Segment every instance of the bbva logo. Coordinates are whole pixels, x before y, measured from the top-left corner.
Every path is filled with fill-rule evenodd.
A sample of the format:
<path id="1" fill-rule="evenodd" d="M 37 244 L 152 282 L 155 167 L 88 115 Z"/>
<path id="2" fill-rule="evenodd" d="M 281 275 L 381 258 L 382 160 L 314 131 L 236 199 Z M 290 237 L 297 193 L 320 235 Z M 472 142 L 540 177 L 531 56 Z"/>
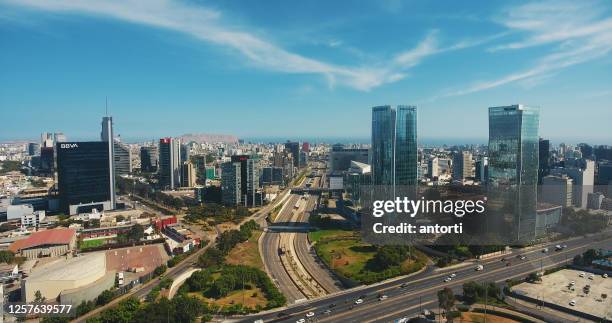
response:
<path id="1" fill-rule="evenodd" d="M 77 148 L 78 148 L 78 144 L 74 143 L 70 143 L 72 144 L 60 144 L 60 148 L 64 149 Z"/>

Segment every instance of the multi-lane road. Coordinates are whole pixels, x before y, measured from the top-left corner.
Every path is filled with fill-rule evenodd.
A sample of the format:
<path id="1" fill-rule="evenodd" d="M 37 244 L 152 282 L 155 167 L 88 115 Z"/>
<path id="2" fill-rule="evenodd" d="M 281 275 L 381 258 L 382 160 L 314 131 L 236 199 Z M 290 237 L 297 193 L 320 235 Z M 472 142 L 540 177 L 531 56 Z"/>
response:
<path id="1" fill-rule="evenodd" d="M 610 232 L 566 241 L 567 248 L 557 251 L 542 252 L 543 247 L 526 250 L 518 250 L 507 256 L 511 265 L 508 266 L 498 258 L 484 260 L 478 263 L 483 265 L 484 271 L 475 271 L 476 262 L 461 267 L 435 271 L 430 268 L 418 274 L 408 277 L 394 279 L 373 285 L 355 288 L 262 314 L 250 316 L 241 320 L 247 322 L 261 319 L 267 322 L 293 322 L 302 318 L 309 312 L 314 312 L 315 316 L 310 319 L 322 322 L 390 322 L 399 318 L 413 316 L 425 309 L 437 309 L 437 291 L 447 286 L 460 295 L 462 284 L 469 281 L 502 283 L 506 280 L 522 278 L 533 272 L 555 267 L 571 261 L 573 257 L 589 248 L 600 248 L 609 247 L 612 242 Z M 453 272 L 457 276 L 447 283 L 443 280 Z M 387 299 L 379 301 L 377 295 L 388 295 Z M 555 242 L 545 246 L 554 251 Z M 357 305 L 353 303 L 359 298 L 363 299 L 363 303 Z M 521 260 L 515 256 L 524 254 L 527 259 Z"/>

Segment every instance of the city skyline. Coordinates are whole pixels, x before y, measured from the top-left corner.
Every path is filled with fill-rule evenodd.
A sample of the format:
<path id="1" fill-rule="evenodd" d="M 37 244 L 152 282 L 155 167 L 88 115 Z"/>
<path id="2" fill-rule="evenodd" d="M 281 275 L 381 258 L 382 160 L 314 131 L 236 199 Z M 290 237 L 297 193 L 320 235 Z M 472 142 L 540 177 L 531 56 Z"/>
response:
<path id="1" fill-rule="evenodd" d="M 11 46 L 0 53 L 0 67 L 7 72 L 0 76 L 0 108 L 10 113 L 11 122 L 4 125 L 0 140 L 33 140 L 40 131 L 61 131 L 74 139 L 95 139 L 96 121 L 105 111 L 105 96 L 109 97 L 109 112 L 117 120 L 116 133 L 127 139 L 153 139 L 195 132 L 234 134 L 242 138 L 369 138 L 369 108 L 384 104 L 403 104 L 419 106 L 419 138 L 436 140 L 448 138 L 487 142 L 487 107 L 519 103 L 541 107 L 542 121 L 541 136 L 556 142 L 585 142 L 608 145 L 612 137 L 605 122 L 612 118 L 609 66 L 612 44 L 610 5 L 604 1 L 539 3 L 523 2 L 510 5 L 493 2 L 464 5 L 390 1 L 358 6 L 319 3 L 301 4 L 268 3 L 260 10 L 249 4 L 199 4 L 176 2 L 156 2 L 140 13 L 131 1 L 105 3 L 50 1 L 1 1 L 0 34 Z M 295 123 L 317 122 L 317 135 Z"/>

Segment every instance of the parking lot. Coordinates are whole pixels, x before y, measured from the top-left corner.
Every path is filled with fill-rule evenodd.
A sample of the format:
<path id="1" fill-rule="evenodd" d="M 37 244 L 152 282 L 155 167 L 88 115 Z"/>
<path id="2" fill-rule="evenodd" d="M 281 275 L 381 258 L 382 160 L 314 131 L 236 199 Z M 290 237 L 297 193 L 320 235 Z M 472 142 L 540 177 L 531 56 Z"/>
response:
<path id="1" fill-rule="evenodd" d="M 600 317 L 612 318 L 612 278 L 604 278 L 600 275 L 595 275 L 587 272 L 583 272 L 575 270 L 565 269 L 542 277 L 542 282 L 538 283 L 523 283 L 513 287 L 513 291 L 530 297 L 535 300 L 541 300 L 561 306 Z"/>

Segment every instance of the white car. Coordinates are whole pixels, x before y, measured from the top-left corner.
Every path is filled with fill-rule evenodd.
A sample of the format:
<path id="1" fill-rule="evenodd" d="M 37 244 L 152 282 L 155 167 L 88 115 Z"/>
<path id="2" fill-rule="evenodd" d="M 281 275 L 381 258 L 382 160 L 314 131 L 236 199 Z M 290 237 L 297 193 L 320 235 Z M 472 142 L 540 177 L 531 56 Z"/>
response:
<path id="1" fill-rule="evenodd" d="M 357 305 L 359 304 L 362 304 L 363 302 L 363 300 L 362 299 L 358 299 L 353 303 Z"/>
<path id="2" fill-rule="evenodd" d="M 593 276 L 592 274 L 588 276 L 589 281 L 590 280 L 593 280 L 594 278 L 594 274 Z"/>
<path id="3" fill-rule="evenodd" d="M 572 281 L 568 284 L 571 286 L 575 285 L 575 281 Z"/>
<path id="4" fill-rule="evenodd" d="M 601 276 L 604 278 L 608 278 L 608 274 L 606 273 L 605 273 Z"/>
<path id="5" fill-rule="evenodd" d="M 456 273 L 451 273 L 450 276 L 452 278 L 456 277 Z"/>
<path id="6" fill-rule="evenodd" d="M 382 301 L 388 298 L 388 296 L 386 295 L 382 295 L 378 297 L 379 301 Z"/>
<path id="7" fill-rule="evenodd" d="M 475 268 L 476 271 L 482 271 L 484 269 L 483 265 L 477 265 Z"/>
<path id="8" fill-rule="evenodd" d="M 444 279 L 444 282 L 449 282 L 453 279 L 450 277 L 448 277 Z"/>
<path id="9" fill-rule="evenodd" d="M 308 312 L 305 316 L 308 318 L 314 317 L 315 315 L 315 313 L 311 311 L 312 312 Z"/>
<path id="10" fill-rule="evenodd" d="M 569 303 L 570 306 L 575 306 L 576 305 L 576 301 L 575 300 L 571 300 Z"/>
<path id="11" fill-rule="evenodd" d="M 402 317 L 404 318 L 400 318 L 394 321 L 394 323 L 404 323 L 408 322 L 408 318 L 406 317 Z"/>
<path id="12" fill-rule="evenodd" d="M 585 277 L 585 273 L 583 272 L 582 271 L 579 275 L 579 277 Z"/>
<path id="13" fill-rule="evenodd" d="M 303 318 L 302 318 L 298 320 L 297 319 L 296 323 L 305 323 L 306 320 Z"/>

